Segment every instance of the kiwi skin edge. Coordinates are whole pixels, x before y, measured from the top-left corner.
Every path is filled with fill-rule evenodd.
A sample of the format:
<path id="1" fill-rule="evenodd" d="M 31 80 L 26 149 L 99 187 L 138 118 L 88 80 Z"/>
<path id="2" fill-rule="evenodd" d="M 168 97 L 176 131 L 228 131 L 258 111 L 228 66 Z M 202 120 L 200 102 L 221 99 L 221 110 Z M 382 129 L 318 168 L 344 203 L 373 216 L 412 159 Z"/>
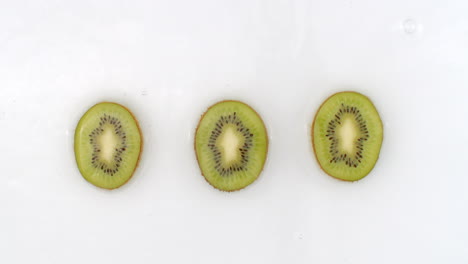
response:
<path id="1" fill-rule="evenodd" d="M 114 188 L 106 188 L 97 186 L 90 182 L 85 178 L 88 182 L 97 187 L 101 189 L 112 190 L 114 190 L 121 187 L 126 184 L 131 179 L 132 179 L 134 174 L 139 165 L 143 149 L 144 142 L 143 137 L 139 123 L 134 114 L 126 107 L 118 103 L 113 102 L 103 101 L 95 104 L 88 109 L 83 115 L 78 122 L 78 125 L 88 110 L 90 109 L 97 105 L 104 103 L 114 104 L 119 106 L 127 110 L 135 121 L 137 127 L 140 135 L 140 148 L 139 153 L 135 167 L 135 168 L 130 177 L 123 183 L 121 185 Z M 81 174 L 81 172 L 78 166 L 78 163 L 76 159 L 76 152 L 75 145 L 74 143 L 75 159 L 76 163 L 79 170 Z M 74 139 L 76 138 L 76 130 Z"/>
<path id="2" fill-rule="evenodd" d="M 201 116 L 196 128 L 194 136 L 194 150 L 197 161 L 197 163 L 200 169 L 202 175 L 206 182 L 212 186 L 213 188 L 223 192 L 235 192 L 243 189 L 252 184 L 250 184 L 242 188 L 231 190 L 225 190 L 219 189 L 212 185 L 206 178 L 201 169 L 200 165 L 196 151 L 196 137 L 201 121 L 209 110 L 216 105 L 226 102 L 235 102 L 243 104 L 250 108 L 250 109 L 254 111 L 254 112 L 260 119 L 262 121 L 265 132 L 266 138 L 266 150 L 265 160 L 263 164 L 262 165 L 259 176 L 255 180 L 254 182 L 258 179 L 263 171 L 266 161 L 267 163 L 268 156 L 269 140 L 268 135 L 265 124 L 262 118 L 255 109 L 254 109 L 249 105 L 241 101 L 235 100 L 223 100 L 217 102 L 213 104 L 208 108 L 205 111 Z"/>
<path id="3" fill-rule="evenodd" d="M 314 155 L 317 162 L 323 172 L 332 177 L 341 181 L 348 182 L 354 182 L 356 181 L 352 181 L 338 178 L 328 173 L 321 165 L 317 157 L 317 153 L 315 147 L 314 140 L 313 135 L 314 137 L 314 128 L 316 119 L 319 112 L 319 111 L 325 103 L 326 102 L 332 97 L 338 94 L 345 93 L 356 93 L 361 95 L 369 100 L 372 104 L 375 107 L 374 103 L 365 95 L 358 92 L 352 91 L 342 91 L 340 92 L 334 93 L 326 98 L 318 108 L 314 117 L 311 128 L 311 132 L 310 130 L 312 144 Z M 383 123 L 382 121 L 382 143 L 384 139 L 384 134 Z M 377 160 L 374 165 L 369 172 L 370 173 L 373 169 L 377 163 L 378 159 L 380 155 L 380 151 L 379 150 L 379 155 L 377 158 Z M 367 176 L 366 174 L 365 176 L 358 180 L 357 181 L 361 180 Z M 379 116 L 380 118 L 380 113 Z"/>

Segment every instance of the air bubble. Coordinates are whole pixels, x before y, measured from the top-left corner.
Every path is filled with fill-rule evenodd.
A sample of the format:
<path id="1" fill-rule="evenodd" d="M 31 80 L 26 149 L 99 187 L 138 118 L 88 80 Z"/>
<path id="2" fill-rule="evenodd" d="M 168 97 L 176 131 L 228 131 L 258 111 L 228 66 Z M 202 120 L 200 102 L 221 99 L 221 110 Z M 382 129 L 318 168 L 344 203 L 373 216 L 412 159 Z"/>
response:
<path id="1" fill-rule="evenodd" d="M 412 34 L 416 33 L 417 29 L 418 29 L 418 25 L 416 21 L 412 19 L 406 19 L 402 24 L 403 29 L 406 34 Z"/>
<path id="2" fill-rule="evenodd" d="M 303 240 L 304 238 L 304 234 L 300 232 L 295 232 L 294 234 L 294 238 L 297 240 Z"/>

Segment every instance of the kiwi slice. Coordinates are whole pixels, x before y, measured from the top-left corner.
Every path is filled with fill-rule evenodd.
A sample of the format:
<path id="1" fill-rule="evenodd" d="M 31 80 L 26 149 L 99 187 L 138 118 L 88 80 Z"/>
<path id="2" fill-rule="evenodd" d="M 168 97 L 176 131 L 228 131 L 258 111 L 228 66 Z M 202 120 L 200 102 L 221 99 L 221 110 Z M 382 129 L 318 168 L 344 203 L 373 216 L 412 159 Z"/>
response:
<path id="1" fill-rule="evenodd" d="M 342 180 L 349 181 L 356 181 L 366 176 L 374 167 L 378 159 L 383 137 L 383 127 L 379 114 L 371 101 L 364 95 L 354 92 L 341 92 L 335 94 L 330 97 L 322 104 L 315 117 L 312 129 L 312 141 L 316 157 L 322 169 L 329 175 Z"/>
<path id="2" fill-rule="evenodd" d="M 208 109 L 201 118 L 196 131 L 195 140 L 195 149 L 197 158 L 201 171 L 207 182 L 217 189 L 224 191 L 234 191 L 239 190 L 247 186 L 256 180 L 262 171 L 266 159 L 268 148 L 268 141 L 266 128 L 260 116 L 251 107 L 244 103 L 237 101 L 223 101 L 215 104 Z"/>
<path id="3" fill-rule="evenodd" d="M 142 136 L 137 121 L 128 109 L 116 103 L 103 102 L 95 105 L 88 110 L 79 121 L 75 133 L 75 139 L 74 148 L 76 161 L 80 172 L 85 179 L 96 186 L 107 189 L 114 189 L 119 187 L 126 183 L 132 176 L 138 164 L 142 146 Z"/>

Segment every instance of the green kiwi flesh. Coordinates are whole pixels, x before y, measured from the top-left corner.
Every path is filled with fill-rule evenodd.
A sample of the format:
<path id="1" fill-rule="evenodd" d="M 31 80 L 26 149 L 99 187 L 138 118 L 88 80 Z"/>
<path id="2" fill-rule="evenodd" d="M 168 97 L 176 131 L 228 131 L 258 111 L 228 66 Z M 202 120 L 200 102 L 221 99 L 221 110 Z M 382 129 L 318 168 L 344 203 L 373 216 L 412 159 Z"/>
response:
<path id="1" fill-rule="evenodd" d="M 251 107 L 244 103 L 237 101 L 222 101 L 210 107 L 201 118 L 196 131 L 195 140 L 195 149 L 198 162 L 201 171 L 207 182 L 217 189 L 224 191 L 234 191 L 239 190 L 247 186 L 256 180 L 262 171 L 266 159 L 268 148 L 268 140 L 265 126 L 260 116 Z"/>
<path id="2" fill-rule="evenodd" d="M 372 170 L 378 159 L 383 138 L 383 126 L 379 115 L 373 103 L 365 96 L 359 93 L 353 92 L 341 92 L 333 95 L 326 100 L 319 109 L 314 119 L 312 130 L 312 141 L 316 157 L 322 169 L 329 175 L 342 180 L 349 181 L 355 181 L 363 178 Z"/>
<path id="3" fill-rule="evenodd" d="M 80 172 L 85 179 L 96 186 L 107 189 L 114 189 L 119 187 L 126 183 L 132 176 L 137 166 L 141 152 L 142 142 L 142 136 L 137 121 L 133 116 L 128 109 L 116 103 L 103 102 L 95 105 L 88 110 L 80 120 L 76 128 L 74 146 L 76 162 Z"/>

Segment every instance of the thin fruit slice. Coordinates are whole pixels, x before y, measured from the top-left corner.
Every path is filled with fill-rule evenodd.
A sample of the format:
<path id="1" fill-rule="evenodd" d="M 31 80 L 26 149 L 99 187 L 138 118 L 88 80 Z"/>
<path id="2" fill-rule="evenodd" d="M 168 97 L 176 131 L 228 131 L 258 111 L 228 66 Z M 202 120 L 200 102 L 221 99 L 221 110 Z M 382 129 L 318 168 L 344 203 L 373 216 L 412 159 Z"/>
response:
<path id="1" fill-rule="evenodd" d="M 208 182 L 214 187 L 223 191 L 232 191 L 239 190 L 247 186 L 256 180 L 261 172 L 265 163 L 268 149 L 268 140 L 265 126 L 259 115 L 248 105 L 238 101 L 222 101 L 210 107 L 201 118 L 196 131 L 195 140 L 195 147 L 197 158 L 202 174 Z"/>
<path id="2" fill-rule="evenodd" d="M 329 175 L 342 180 L 349 181 L 356 181 L 366 176 L 374 167 L 378 159 L 383 138 L 383 127 L 379 114 L 371 101 L 364 95 L 354 92 L 340 92 L 329 97 L 322 105 L 316 114 L 312 129 L 312 141 L 316 157 L 322 169 Z"/>
<path id="3" fill-rule="evenodd" d="M 138 123 L 129 110 L 119 104 L 104 102 L 91 107 L 83 116 L 78 123 L 75 133 L 75 142 L 74 146 L 77 165 L 83 177 L 88 181 L 96 186 L 107 189 L 112 189 L 120 187 L 128 181 L 132 176 L 138 164 L 142 146 L 142 139 Z"/>

